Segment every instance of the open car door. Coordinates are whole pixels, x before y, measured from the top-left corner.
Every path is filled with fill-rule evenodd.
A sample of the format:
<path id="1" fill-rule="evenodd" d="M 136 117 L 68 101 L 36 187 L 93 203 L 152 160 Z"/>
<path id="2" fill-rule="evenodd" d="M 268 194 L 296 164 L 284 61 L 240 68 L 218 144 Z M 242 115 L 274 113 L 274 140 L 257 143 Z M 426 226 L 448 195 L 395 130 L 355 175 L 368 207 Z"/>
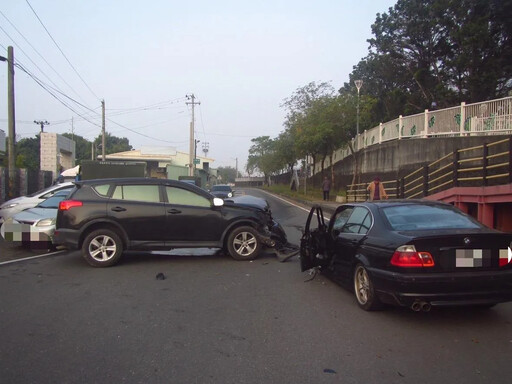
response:
<path id="1" fill-rule="evenodd" d="M 300 255 L 301 269 L 303 272 L 316 267 L 321 267 L 327 265 L 326 243 L 327 245 L 327 227 L 325 224 L 322 208 L 316 205 L 312 207 L 308 216 L 300 244 Z M 316 214 L 316 224 L 313 218 Z"/>

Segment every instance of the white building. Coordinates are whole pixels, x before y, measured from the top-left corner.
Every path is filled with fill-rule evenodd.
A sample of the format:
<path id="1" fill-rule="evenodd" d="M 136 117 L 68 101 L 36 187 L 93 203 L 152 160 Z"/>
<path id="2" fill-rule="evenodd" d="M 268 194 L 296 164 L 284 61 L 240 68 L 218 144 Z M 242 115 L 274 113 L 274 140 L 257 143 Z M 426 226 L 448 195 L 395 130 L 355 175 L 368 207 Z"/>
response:
<path id="1" fill-rule="evenodd" d="M 56 133 L 46 132 L 41 132 L 40 155 L 40 169 L 44 171 L 52 171 L 55 180 L 62 170 L 73 168 L 75 165 L 75 157 L 76 145 L 74 141 Z"/>

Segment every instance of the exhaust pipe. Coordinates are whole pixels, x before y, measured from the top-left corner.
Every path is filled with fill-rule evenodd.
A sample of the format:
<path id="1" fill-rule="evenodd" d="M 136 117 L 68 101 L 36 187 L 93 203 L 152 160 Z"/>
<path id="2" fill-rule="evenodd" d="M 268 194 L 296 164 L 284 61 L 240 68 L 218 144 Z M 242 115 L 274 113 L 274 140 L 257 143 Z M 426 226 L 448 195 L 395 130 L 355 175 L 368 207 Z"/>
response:
<path id="1" fill-rule="evenodd" d="M 411 305 L 411 309 L 416 312 L 422 311 L 425 312 L 429 312 L 431 309 L 431 304 L 427 302 L 423 301 L 416 301 Z"/>

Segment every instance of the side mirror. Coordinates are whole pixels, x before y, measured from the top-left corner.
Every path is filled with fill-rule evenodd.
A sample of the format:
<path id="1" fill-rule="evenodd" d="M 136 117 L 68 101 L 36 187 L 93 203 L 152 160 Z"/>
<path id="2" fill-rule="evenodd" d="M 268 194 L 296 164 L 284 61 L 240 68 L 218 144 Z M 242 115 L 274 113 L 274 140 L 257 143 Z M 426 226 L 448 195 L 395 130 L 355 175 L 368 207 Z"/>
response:
<path id="1" fill-rule="evenodd" d="M 215 197 L 213 200 L 213 204 L 215 207 L 219 207 L 224 205 L 224 200 L 220 198 Z"/>

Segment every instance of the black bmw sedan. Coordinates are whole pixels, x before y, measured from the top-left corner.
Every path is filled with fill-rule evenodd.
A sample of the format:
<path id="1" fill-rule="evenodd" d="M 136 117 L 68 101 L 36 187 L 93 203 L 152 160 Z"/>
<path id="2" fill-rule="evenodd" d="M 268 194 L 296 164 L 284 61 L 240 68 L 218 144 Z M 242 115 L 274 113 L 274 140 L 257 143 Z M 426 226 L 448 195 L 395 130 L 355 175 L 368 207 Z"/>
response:
<path id="1" fill-rule="evenodd" d="M 365 310 L 376 310 L 387 304 L 409 307 L 415 311 L 428 311 L 433 306 L 445 306 L 468 305 L 487 307 L 512 300 L 512 235 L 487 228 L 469 216 L 449 204 L 424 200 L 395 200 L 340 205 L 327 223 L 319 206 L 313 207 L 309 214 L 301 244 L 301 270 L 320 270 L 337 282 L 354 291 L 359 306 Z"/>

